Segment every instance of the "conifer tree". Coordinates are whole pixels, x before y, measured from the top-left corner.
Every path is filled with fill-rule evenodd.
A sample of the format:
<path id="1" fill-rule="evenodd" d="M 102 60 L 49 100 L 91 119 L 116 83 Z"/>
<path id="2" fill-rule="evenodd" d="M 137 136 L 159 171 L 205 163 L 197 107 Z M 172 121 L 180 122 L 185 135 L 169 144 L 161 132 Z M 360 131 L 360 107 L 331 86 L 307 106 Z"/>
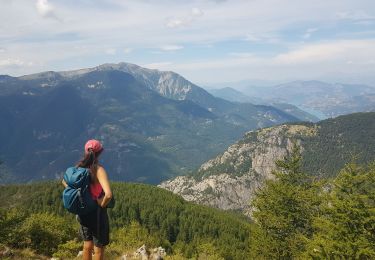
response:
<path id="1" fill-rule="evenodd" d="M 264 187 L 258 191 L 252 205 L 254 209 L 253 217 L 257 226 L 253 232 L 251 240 L 251 250 L 254 258 L 263 257 L 275 259 L 298 257 L 304 250 L 308 238 L 312 237 L 312 219 L 317 210 L 319 203 L 317 199 L 315 186 L 311 179 L 308 175 L 301 171 L 301 154 L 298 146 L 294 145 L 291 154 L 282 161 L 277 161 L 278 170 L 274 173 L 275 179 L 266 181 Z"/>
<path id="2" fill-rule="evenodd" d="M 316 230 L 313 238 L 310 242 L 307 250 L 306 257 L 318 259 L 375 259 L 375 164 L 370 165 L 368 169 L 364 169 L 353 163 L 351 163 L 344 168 L 333 182 L 331 191 L 326 191 L 327 195 L 323 205 L 321 214 L 315 218 L 314 223 Z"/>

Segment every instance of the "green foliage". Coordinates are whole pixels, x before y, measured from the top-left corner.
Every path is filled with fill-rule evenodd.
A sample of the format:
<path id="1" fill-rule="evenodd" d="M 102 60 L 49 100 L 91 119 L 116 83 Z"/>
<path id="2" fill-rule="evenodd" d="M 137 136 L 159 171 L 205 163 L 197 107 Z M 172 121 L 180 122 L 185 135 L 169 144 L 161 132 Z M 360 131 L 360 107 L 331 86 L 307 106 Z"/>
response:
<path id="1" fill-rule="evenodd" d="M 57 252 L 53 253 L 53 257 L 63 259 L 72 259 L 76 257 L 78 252 L 81 250 L 82 250 L 82 242 L 81 242 L 76 239 L 72 240 L 70 240 L 62 244 L 60 244 L 59 243 Z"/>
<path id="2" fill-rule="evenodd" d="M 180 229 L 177 240 L 189 245 L 191 245 L 181 250 L 186 254 L 184 255 L 190 258 L 192 253 L 197 251 L 197 246 L 206 241 L 213 241 L 213 245 L 217 248 L 217 252 L 223 257 L 227 259 L 245 259 L 247 255 L 250 232 L 250 224 L 239 220 L 236 216 L 227 214 L 223 212 L 217 211 L 214 213 L 211 208 L 191 204 L 180 216 Z"/>
<path id="3" fill-rule="evenodd" d="M 335 177 L 345 165 L 348 162 L 355 158 L 357 163 L 363 164 L 367 164 L 375 160 L 375 113 L 357 113 L 317 122 L 318 130 L 317 136 L 303 136 L 299 137 L 302 141 L 302 145 L 304 149 L 302 154 L 303 158 L 303 170 L 310 174 L 317 175 L 324 177 Z"/>
<path id="4" fill-rule="evenodd" d="M 246 158 L 246 160 L 242 160 L 238 162 L 235 157 L 233 161 L 225 161 L 227 162 L 217 164 L 204 170 L 200 170 L 195 173 L 192 172 L 190 175 L 197 180 L 201 180 L 208 177 L 208 176 L 221 174 L 225 173 L 229 173 L 230 175 L 237 176 L 241 176 L 247 173 L 248 173 L 251 168 L 252 164 L 252 162 L 251 158 Z"/>
<path id="5" fill-rule="evenodd" d="M 172 255 L 168 255 L 163 259 L 168 260 L 186 260 L 186 257 L 183 256 L 181 252 L 177 252 Z"/>
<path id="6" fill-rule="evenodd" d="M 370 165 L 368 169 L 362 168 L 355 164 L 350 163 L 346 167 L 333 182 L 332 190 L 326 194 L 323 206 L 322 211 L 314 220 L 315 233 L 309 244 L 306 256 L 318 259 L 322 258 L 339 259 L 375 259 L 375 168 L 375 164 Z"/>
<path id="7" fill-rule="evenodd" d="M 274 173 L 276 179 L 266 181 L 265 185 L 256 195 L 256 197 L 252 204 L 255 210 L 253 216 L 258 226 L 254 231 L 256 235 L 251 240 L 252 253 L 255 257 L 278 258 L 288 258 L 299 257 L 300 253 L 304 251 L 307 241 L 312 235 L 312 223 L 313 217 L 317 209 L 318 201 L 315 201 L 316 195 L 316 190 L 309 177 L 301 171 L 301 157 L 297 146 L 295 146 L 290 156 L 283 161 L 278 161 L 277 164 L 279 171 Z"/>
<path id="8" fill-rule="evenodd" d="M 111 227 L 111 244 L 107 249 L 114 257 L 122 254 L 125 249 L 133 250 L 144 244 L 150 247 L 162 246 L 170 254 L 181 255 L 185 257 L 198 257 L 201 249 L 206 254 L 211 254 L 207 248 L 201 248 L 201 244 L 209 243 L 212 247 L 216 248 L 216 253 L 226 259 L 245 259 L 248 253 L 248 248 L 250 232 L 250 225 L 247 219 L 227 212 L 187 202 L 180 197 L 170 192 L 150 185 L 126 183 L 113 183 L 112 188 L 116 198 L 116 205 L 109 213 Z M 2 187 L 0 195 L 0 208 L 7 209 L 11 207 L 18 207 L 21 212 L 25 212 L 33 217 L 21 220 L 22 232 L 27 233 L 25 237 L 30 239 L 23 242 L 25 246 L 29 246 L 40 252 L 50 255 L 55 252 L 59 254 L 69 254 L 69 248 L 72 244 L 68 243 L 58 249 L 58 245 L 73 239 L 78 228 L 77 223 L 72 214 L 68 214 L 62 207 L 61 195 L 62 189 L 61 183 L 53 182 L 25 185 L 12 185 Z M 54 217 L 58 218 L 53 225 L 48 223 L 41 225 L 37 223 L 45 223 L 48 218 L 51 222 Z M 42 234 L 54 243 L 42 240 L 38 234 Z M 59 234 L 53 234 L 52 230 L 59 230 Z M 32 242 L 31 237 L 35 238 L 38 244 Z M 63 226 L 61 220 L 66 220 Z"/>
<path id="9" fill-rule="evenodd" d="M 117 197 L 122 197 L 121 201 L 117 201 L 115 207 L 111 213 L 111 220 L 113 225 L 120 228 L 125 225 L 129 224 L 134 220 L 138 222 L 152 234 L 156 234 L 159 238 L 159 242 L 165 247 L 168 252 L 174 251 L 176 245 L 181 242 L 188 246 L 179 249 L 186 257 L 192 256 L 197 250 L 200 241 L 213 240 L 216 247 L 221 248 L 219 252 L 223 255 L 232 255 L 234 259 L 240 259 L 246 256 L 246 251 L 250 229 L 250 225 L 243 220 L 237 217 L 232 214 L 206 207 L 186 202 L 181 198 L 167 191 L 147 185 L 135 184 L 124 184 L 116 183 L 112 186 Z"/>
<path id="10" fill-rule="evenodd" d="M 252 233 L 251 246 L 251 253 L 254 258 L 302 258 L 325 259 L 373 259 L 375 255 L 375 226 L 375 164 L 370 164 L 368 168 L 364 168 L 352 163 L 347 165 L 334 180 L 326 180 L 326 182 L 317 183 L 301 171 L 301 160 L 298 150 L 295 149 L 291 156 L 282 161 L 276 162 L 280 169 L 275 175 L 275 179 L 267 181 L 263 189 L 258 192 L 253 204 L 255 210 L 253 215 L 256 223 Z"/>
<path id="11" fill-rule="evenodd" d="M 197 259 L 206 260 L 224 260 L 224 258 L 218 253 L 218 249 L 215 247 L 213 243 L 207 242 L 202 242 L 198 247 L 198 255 Z"/>
<path id="12" fill-rule="evenodd" d="M 375 241 L 375 163 L 363 168 L 351 163 L 334 179 L 318 182 L 303 171 L 300 153 L 296 145 L 294 150 L 285 160 L 277 162 L 278 169 L 274 174 L 274 179 L 266 181 L 265 186 L 258 191 L 252 204 L 255 210 L 253 214 L 254 223 L 235 214 L 187 202 L 168 191 L 144 184 L 120 183 L 113 183 L 112 188 L 117 200 L 114 208 L 109 210 L 111 229 L 111 243 L 108 247 L 106 255 L 115 258 L 127 252 L 132 252 L 144 244 L 149 248 L 160 246 L 164 247 L 168 254 L 167 259 L 263 259 L 297 258 L 330 259 L 373 259 L 375 255 L 374 245 Z M 0 239 L 5 245 L 22 249 L 27 247 L 40 254 L 64 258 L 75 257 L 82 244 L 75 239 L 78 224 L 72 215 L 61 209 L 62 184 L 55 182 L 47 182 L 30 185 L 13 185 L 1 187 L 0 198 Z M 25 251 L 32 258 L 32 253 Z"/>
<path id="13" fill-rule="evenodd" d="M 36 213 L 27 218 L 22 224 L 20 231 L 23 236 L 19 239 L 23 240 L 24 247 L 29 247 L 33 249 L 38 253 L 47 255 L 51 255 L 55 252 L 59 245 L 73 238 L 75 234 L 74 229 L 74 225 L 68 222 L 65 218 L 46 213 Z"/>
<path id="14" fill-rule="evenodd" d="M 70 239 L 73 239 L 76 235 L 77 225 L 69 221 L 65 218 L 48 213 L 35 213 L 28 215 L 26 210 L 19 208 L 12 208 L 8 209 L 0 208 L 0 239 L 2 243 L 13 248 L 22 248 L 20 249 L 28 248 L 33 250 L 38 254 L 50 255 L 55 252 L 58 246 Z M 24 251 L 20 251 L 21 254 Z"/>
<path id="15" fill-rule="evenodd" d="M 155 234 L 151 234 L 147 229 L 143 227 L 136 221 L 132 221 L 129 225 L 123 227 L 115 230 L 111 235 L 111 243 L 109 246 L 108 250 L 112 251 L 120 255 L 124 252 L 130 251 L 140 247 L 144 244 L 149 248 L 154 247 L 160 246 L 160 245 L 168 243 L 167 241 L 161 241 Z M 170 243 L 169 246 L 170 249 Z"/>
<path id="16" fill-rule="evenodd" d="M 240 145 L 250 143 L 257 142 L 258 138 L 257 132 L 255 131 L 251 131 L 246 133 L 245 134 L 242 139 L 237 142 L 240 144 Z"/>
<path id="17" fill-rule="evenodd" d="M 221 174 L 224 173 L 232 173 L 234 174 L 238 172 L 235 169 L 233 162 L 224 162 L 226 163 L 221 163 L 205 170 L 201 170 L 196 173 L 195 172 L 192 176 L 197 180 L 202 180 L 203 178 L 207 178 L 208 176 Z"/>
<path id="18" fill-rule="evenodd" d="M 32 250 L 29 248 L 24 248 L 20 249 L 14 248 L 10 248 L 1 244 L 0 245 L 0 259 L 5 260 L 25 260 L 23 259 L 32 260 L 47 260 L 51 259 L 47 257 L 39 254 L 37 254 Z M 8 251 L 8 252 L 7 256 L 1 255 L 4 251 Z"/>
<path id="19" fill-rule="evenodd" d="M 0 239 L 1 243 L 11 246 L 17 246 L 20 241 L 20 237 L 22 237 L 22 233 L 20 231 L 22 223 L 26 218 L 26 214 L 22 211 L 14 208 L 8 210 L 2 209 L 0 207 Z"/>

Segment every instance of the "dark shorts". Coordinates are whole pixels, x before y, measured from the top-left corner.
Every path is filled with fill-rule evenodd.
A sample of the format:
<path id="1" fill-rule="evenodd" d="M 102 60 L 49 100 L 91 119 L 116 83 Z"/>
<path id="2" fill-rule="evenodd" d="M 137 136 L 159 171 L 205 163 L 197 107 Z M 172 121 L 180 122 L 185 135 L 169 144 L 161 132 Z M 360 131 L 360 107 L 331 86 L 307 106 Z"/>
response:
<path id="1" fill-rule="evenodd" d="M 109 222 L 108 218 L 107 209 L 99 207 L 98 206 L 98 210 L 92 212 L 86 215 L 81 215 L 77 217 L 78 220 L 81 226 L 79 231 L 81 236 L 84 241 L 93 241 L 94 245 L 98 247 L 102 247 L 109 244 Z"/>

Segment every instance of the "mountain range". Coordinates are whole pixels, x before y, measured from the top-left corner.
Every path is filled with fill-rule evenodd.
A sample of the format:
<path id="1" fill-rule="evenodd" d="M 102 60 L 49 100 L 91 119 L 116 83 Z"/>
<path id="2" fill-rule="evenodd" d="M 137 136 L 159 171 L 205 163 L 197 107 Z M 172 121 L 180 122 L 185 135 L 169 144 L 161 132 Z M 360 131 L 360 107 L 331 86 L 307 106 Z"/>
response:
<path id="1" fill-rule="evenodd" d="M 267 101 L 260 98 L 250 97 L 243 93 L 235 89 L 228 87 L 218 89 L 208 89 L 207 91 L 213 95 L 220 98 L 225 99 L 232 102 L 247 103 L 262 105 L 271 105 L 298 118 L 304 121 L 311 122 L 315 122 L 319 121 L 319 118 L 291 104 L 285 103 L 274 103 L 271 101 Z"/>
<path id="2" fill-rule="evenodd" d="M 225 90 L 209 90 L 213 93 L 220 93 L 220 97 L 234 101 L 235 97 L 240 102 L 247 101 L 245 102 L 257 101 L 256 104 L 288 103 L 296 106 L 304 111 L 314 115 L 322 119 L 358 112 L 370 112 L 375 110 L 375 87 L 359 84 L 330 83 L 314 80 L 309 81 L 296 81 L 274 85 L 262 85 L 264 86 L 251 85 L 243 83 L 239 85 L 234 83 L 227 83 Z M 242 94 L 242 98 L 232 92 L 228 94 L 228 87 L 232 86 L 238 92 Z"/>
<path id="3" fill-rule="evenodd" d="M 0 76 L 0 159 L 2 163 L 2 181 L 17 182 L 59 178 L 65 168 L 77 162 L 82 154 L 82 148 L 85 141 L 91 138 L 100 139 L 104 144 L 106 151 L 103 155 L 102 161 L 110 173 L 113 180 L 121 180 L 152 183 L 157 183 L 168 178 L 191 171 L 238 139 L 248 130 L 293 121 L 301 121 L 298 118 L 272 106 L 235 103 L 215 97 L 176 73 L 146 69 L 133 64 L 120 63 L 118 64 L 106 64 L 92 68 L 61 72 L 50 71 L 18 77 Z"/>

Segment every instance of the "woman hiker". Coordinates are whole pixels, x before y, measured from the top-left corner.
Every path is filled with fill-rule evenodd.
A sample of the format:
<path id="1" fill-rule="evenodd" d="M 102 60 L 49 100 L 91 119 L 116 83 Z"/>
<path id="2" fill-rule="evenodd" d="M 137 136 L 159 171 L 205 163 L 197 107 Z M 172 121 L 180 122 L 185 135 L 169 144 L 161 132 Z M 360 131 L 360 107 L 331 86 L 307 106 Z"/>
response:
<path id="1" fill-rule="evenodd" d="M 98 158 L 103 151 L 103 146 L 98 140 L 89 140 L 85 145 L 85 151 L 84 156 L 81 161 L 78 162 L 77 167 L 81 167 L 90 169 L 90 194 L 93 199 L 96 200 L 99 206 L 98 209 L 91 212 L 85 215 L 77 215 L 77 218 L 80 223 L 80 230 L 79 230 L 84 242 L 83 249 L 83 260 L 91 260 L 93 249 L 94 251 L 94 259 L 99 260 L 104 259 L 104 252 L 105 246 L 109 244 L 109 224 L 107 211 L 106 207 L 112 198 L 112 193 L 107 174 L 103 166 L 99 164 Z M 63 183 L 66 188 L 67 185 L 63 179 Z"/>

